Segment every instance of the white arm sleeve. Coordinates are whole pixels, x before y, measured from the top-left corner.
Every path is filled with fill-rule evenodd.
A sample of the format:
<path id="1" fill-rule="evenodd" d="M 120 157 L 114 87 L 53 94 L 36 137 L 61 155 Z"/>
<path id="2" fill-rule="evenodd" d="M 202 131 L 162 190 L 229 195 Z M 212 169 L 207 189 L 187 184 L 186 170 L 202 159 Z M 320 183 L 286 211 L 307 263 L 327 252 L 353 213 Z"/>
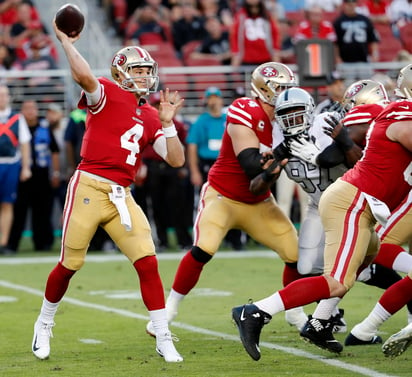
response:
<path id="1" fill-rule="evenodd" d="M 99 103 L 104 93 L 103 87 L 99 81 L 98 84 L 98 85 L 95 91 L 91 93 L 85 91 L 84 93 L 85 93 L 87 101 L 87 105 L 89 106 L 93 106 Z"/>
<path id="2" fill-rule="evenodd" d="M 166 139 L 163 135 L 159 137 L 158 137 L 154 143 L 153 146 L 154 151 L 165 160 L 167 155 L 167 150 Z"/>
<path id="3" fill-rule="evenodd" d="M 19 117 L 19 143 L 22 144 L 29 142 L 30 142 L 31 138 L 31 134 L 26 121 L 23 115 L 20 114 Z"/>

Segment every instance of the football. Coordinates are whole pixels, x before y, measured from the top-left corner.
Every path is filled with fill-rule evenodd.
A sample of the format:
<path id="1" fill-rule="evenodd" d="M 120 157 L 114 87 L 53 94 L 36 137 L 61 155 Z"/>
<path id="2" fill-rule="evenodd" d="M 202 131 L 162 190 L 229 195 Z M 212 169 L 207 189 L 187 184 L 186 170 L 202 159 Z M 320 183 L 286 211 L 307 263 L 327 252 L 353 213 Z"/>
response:
<path id="1" fill-rule="evenodd" d="M 64 5 L 56 12 L 55 19 L 56 25 L 59 30 L 63 32 L 70 37 L 74 37 L 78 35 L 82 31 L 84 26 L 85 20 L 84 16 L 81 11 L 77 5 L 68 3 Z"/>

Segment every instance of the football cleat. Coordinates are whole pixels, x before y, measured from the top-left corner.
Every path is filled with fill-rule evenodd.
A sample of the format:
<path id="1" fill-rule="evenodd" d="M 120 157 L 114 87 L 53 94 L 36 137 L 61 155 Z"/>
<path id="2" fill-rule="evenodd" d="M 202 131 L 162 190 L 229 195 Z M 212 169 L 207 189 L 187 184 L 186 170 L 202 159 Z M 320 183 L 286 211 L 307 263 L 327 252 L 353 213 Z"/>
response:
<path id="1" fill-rule="evenodd" d="M 346 337 L 345 342 L 345 346 L 367 345 L 376 344 L 381 344 L 383 339 L 379 336 L 374 335 L 371 339 L 367 340 L 363 340 L 359 338 L 352 334 L 352 332 Z"/>
<path id="2" fill-rule="evenodd" d="M 153 322 L 151 321 L 149 321 L 146 326 L 146 333 L 151 336 L 154 337 L 156 337 L 155 331 L 153 326 Z"/>
<path id="3" fill-rule="evenodd" d="M 345 333 L 347 330 L 347 325 L 345 320 L 344 319 L 344 309 L 339 309 L 339 313 L 334 316 L 331 317 L 331 319 L 333 327 L 333 333 Z"/>
<path id="4" fill-rule="evenodd" d="M 300 333 L 300 335 L 305 340 L 321 348 L 329 351 L 335 353 L 339 353 L 343 350 L 343 346 L 333 336 L 332 332 L 333 328 L 333 323 L 329 320 L 325 320 L 314 318 L 310 318 Z"/>
<path id="5" fill-rule="evenodd" d="M 304 312 L 302 307 L 295 307 L 297 308 L 290 309 L 285 311 L 285 319 L 291 326 L 295 326 L 299 332 L 300 332 L 308 320 L 308 316 Z"/>
<path id="6" fill-rule="evenodd" d="M 166 332 L 166 333 L 156 336 L 156 352 L 165 359 L 166 362 L 182 362 L 183 358 L 177 351 L 174 345 L 173 340 L 172 334 L 170 332 Z"/>
<path id="7" fill-rule="evenodd" d="M 382 351 L 386 357 L 390 357 L 394 358 L 402 354 L 412 343 L 412 324 L 410 324 L 397 333 L 389 337 L 385 342 L 382 347 Z"/>
<path id="8" fill-rule="evenodd" d="M 249 355 L 256 361 L 261 357 L 259 345 L 260 334 L 262 329 L 265 324 L 269 323 L 272 317 L 268 314 L 258 309 L 257 305 L 251 304 L 247 304 L 232 309 L 232 317 L 237 326 L 243 346 Z"/>
<path id="9" fill-rule="evenodd" d="M 34 325 L 34 332 L 32 344 L 32 350 L 34 355 L 38 358 L 43 360 L 48 358 L 50 353 L 50 338 L 53 337 L 52 328 L 55 324 L 53 323 L 45 323 L 39 320 L 37 320 Z"/>

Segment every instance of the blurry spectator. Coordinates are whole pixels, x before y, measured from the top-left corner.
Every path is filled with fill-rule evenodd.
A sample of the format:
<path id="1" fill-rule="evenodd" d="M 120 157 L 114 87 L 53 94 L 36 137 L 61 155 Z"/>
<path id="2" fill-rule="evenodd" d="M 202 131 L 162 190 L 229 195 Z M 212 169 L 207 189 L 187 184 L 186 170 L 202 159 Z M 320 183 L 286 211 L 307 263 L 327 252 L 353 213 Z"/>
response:
<path id="1" fill-rule="evenodd" d="M 292 33 L 292 29 L 293 21 L 286 19 L 279 19 L 278 23 L 281 39 L 281 47 L 280 54 L 281 62 L 287 64 L 296 63 L 296 55 L 294 42 Z"/>
<path id="2" fill-rule="evenodd" d="M 196 6 L 196 2 L 193 0 L 183 0 L 180 6 L 181 10 L 181 16 L 179 19 L 172 22 L 172 31 L 173 41 L 176 51 L 181 54 L 182 47 L 186 44 L 191 41 L 196 40 L 200 41 L 204 39 L 206 35 L 206 31 L 204 27 L 204 21 L 199 12 Z"/>
<path id="3" fill-rule="evenodd" d="M 363 6 L 366 12 L 364 14 L 369 17 L 374 24 L 380 23 L 382 24 L 386 24 L 390 23 L 389 16 L 389 8 L 390 0 L 366 0 L 363 2 Z"/>
<path id="4" fill-rule="evenodd" d="M 127 40 L 131 39 L 135 40 L 137 44 L 146 44 L 145 39 L 145 35 L 149 35 L 151 43 L 154 43 L 151 41 L 158 41 L 160 42 L 169 40 L 170 38 L 169 31 L 170 25 L 167 18 L 163 20 L 153 7 L 146 5 L 145 6 L 137 8 L 128 21 L 125 32 L 125 37 Z"/>
<path id="5" fill-rule="evenodd" d="M 12 254 L 13 252 L 7 246 L 13 221 L 13 205 L 16 200 L 19 181 L 25 181 L 30 178 L 31 174 L 30 165 L 30 141 L 31 135 L 24 117 L 20 114 L 15 113 L 11 108 L 11 100 L 9 90 L 7 86 L 0 84 L 0 123 L 1 127 L 0 136 L 0 255 Z"/>
<path id="6" fill-rule="evenodd" d="M 272 18 L 279 21 L 280 20 L 284 20 L 286 16 L 285 10 L 283 5 L 277 0 L 265 0 L 265 5 L 268 11 Z"/>
<path id="7" fill-rule="evenodd" d="M 207 34 L 202 43 L 195 51 L 191 53 L 190 57 L 196 59 L 207 58 L 211 56 L 218 59 L 222 65 L 229 65 L 231 62 L 231 54 L 229 42 L 229 35 L 227 31 L 223 31 L 222 25 L 219 20 L 216 16 L 213 16 L 206 18 L 205 27 Z"/>
<path id="8" fill-rule="evenodd" d="M 323 19 L 324 13 L 323 9 L 319 6 L 314 6 L 309 8 L 304 11 L 305 19 L 300 22 L 295 33 L 294 38 L 294 44 L 301 40 L 310 39 L 315 38 L 326 39 L 332 42 L 336 42 L 336 34 L 333 25 L 328 21 Z"/>
<path id="9" fill-rule="evenodd" d="M 2 71 L 5 71 L 17 69 L 21 69 L 21 66 L 17 63 L 15 58 L 14 56 L 8 47 L 4 44 L 0 44 L 0 84 L 6 84 L 8 80 L 1 74 Z"/>
<path id="10" fill-rule="evenodd" d="M 0 31 L 5 34 L 8 35 L 12 24 L 16 23 L 18 18 L 17 13 L 18 13 L 17 9 L 21 3 L 26 3 L 30 5 L 30 16 L 32 20 L 40 20 L 39 14 L 36 8 L 31 1 L 27 0 L 0 0 Z"/>
<path id="11" fill-rule="evenodd" d="M 208 172 L 218 156 L 221 146 L 226 120 L 226 114 L 223 109 L 223 100 L 221 90 L 216 87 L 209 87 L 205 92 L 205 96 L 206 111 L 199 115 L 199 116 L 191 126 L 186 140 L 187 144 L 188 163 L 190 171 L 190 178 L 193 185 L 199 191 L 201 187 L 207 180 Z M 234 229 L 228 232 L 226 239 L 234 249 L 238 250 L 242 249 L 241 231 Z"/>
<path id="12" fill-rule="evenodd" d="M 399 30 L 404 24 L 412 22 L 412 0 L 393 0 L 390 4 L 388 8 L 388 14 L 390 21 L 392 25 L 393 32 L 396 37 L 399 37 Z"/>
<path id="13" fill-rule="evenodd" d="M 198 0 L 198 8 L 202 17 L 206 19 L 210 17 L 217 17 L 221 23 L 225 27 L 223 28 L 228 28 L 232 25 L 233 21 L 233 14 L 229 8 L 226 1 L 212 0 Z"/>
<path id="14" fill-rule="evenodd" d="M 232 64 L 235 68 L 240 65 L 257 65 L 269 61 L 279 61 L 280 57 L 280 33 L 276 21 L 270 16 L 265 7 L 263 0 L 244 0 L 241 9 L 236 13 L 234 23 L 231 29 L 230 41 L 232 56 Z"/>
<path id="15" fill-rule="evenodd" d="M 170 166 L 155 152 L 150 145 L 143 152 L 142 157 L 145 167 L 146 177 L 141 176 L 142 182 L 142 192 L 145 197 L 135 197 L 138 204 L 144 209 L 146 208 L 147 215 L 154 220 L 158 244 L 158 250 L 162 251 L 170 248 L 168 233 L 168 228 L 173 228 L 175 232 L 177 241 L 179 248 L 184 250 L 190 248 L 192 244 L 192 237 L 189 232 L 193 226 L 193 210 L 194 206 L 193 191 L 193 187 L 190 187 L 189 175 L 187 167 L 178 168 L 174 168 Z M 178 133 L 179 139 L 185 144 L 187 129 L 185 124 L 174 118 L 174 123 Z M 154 93 L 149 98 L 150 104 L 157 108 L 160 103 L 160 93 Z"/>
<path id="16" fill-rule="evenodd" d="M 305 0 L 305 5 L 304 9 L 310 9 L 313 7 L 320 7 L 326 12 L 334 12 L 339 10 L 342 3 L 342 0 Z"/>
<path id="17" fill-rule="evenodd" d="M 379 62 L 379 47 L 378 49 L 379 38 L 371 20 L 367 17 L 357 13 L 356 8 L 357 4 L 357 0 L 343 0 L 342 11 L 340 15 L 334 20 L 333 25 L 335 29 L 337 40 L 336 46 L 337 50 L 336 58 L 338 63 L 342 62 L 346 63 L 365 62 Z"/>
<path id="18" fill-rule="evenodd" d="M 54 240 L 54 232 L 52 222 L 53 188 L 58 187 L 60 180 L 59 176 L 54 172 L 60 172 L 59 161 L 59 151 L 57 143 L 46 119 L 39 117 L 39 112 L 37 103 L 32 100 L 25 100 L 22 105 L 21 111 L 25 118 L 32 136 L 31 141 L 31 147 L 32 177 L 26 181 L 19 184 L 17 199 L 14 208 L 14 219 L 9 239 L 8 246 L 11 250 L 17 251 L 26 224 L 26 220 L 29 210 L 31 210 L 31 221 L 32 237 L 35 251 L 46 250 L 51 250 Z"/>
<path id="19" fill-rule="evenodd" d="M 340 111 L 341 109 L 340 102 L 342 101 L 345 89 L 345 83 L 344 79 L 338 71 L 333 71 L 327 77 L 327 98 L 318 104 L 317 105 L 314 111 L 314 115 L 316 115 L 324 112 L 335 111 Z"/>
<path id="20" fill-rule="evenodd" d="M 68 176 L 67 175 L 67 161 L 66 156 L 64 152 L 65 144 L 64 140 L 65 126 L 64 115 L 62 107 L 57 103 L 50 103 L 47 108 L 45 117 L 58 145 L 60 153 L 59 154 L 59 165 L 60 171 L 54 171 L 53 174 L 56 178 L 59 178 L 60 184 L 56 187 L 54 187 L 54 195 L 58 202 L 59 206 L 59 211 L 62 211 L 64 206 Z"/>

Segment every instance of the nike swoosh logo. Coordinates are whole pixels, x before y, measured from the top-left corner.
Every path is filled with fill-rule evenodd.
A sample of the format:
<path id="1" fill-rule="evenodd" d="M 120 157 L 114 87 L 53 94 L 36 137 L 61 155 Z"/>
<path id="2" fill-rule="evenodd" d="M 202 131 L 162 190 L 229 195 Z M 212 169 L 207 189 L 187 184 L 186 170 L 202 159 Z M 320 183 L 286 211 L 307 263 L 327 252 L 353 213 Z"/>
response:
<path id="1" fill-rule="evenodd" d="M 399 105 L 399 108 L 406 109 L 406 110 L 409 109 L 409 106 L 401 105 Z"/>
<path id="2" fill-rule="evenodd" d="M 237 104 L 240 106 L 238 107 L 245 108 L 245 105 L 241 103 Z"/>
<path id="3" fill-rule="evenodd" d="M 32 347 L 34 352 L 37 352 L 35 351 L 39 350 L 40 347 L 36 347 L 37 339 L 37 335 L 33 343 L 33 347 Z"/>
<path id="4" fill-rule="evenodd" d="M 246 317 L 244 315 L 245 308 L 243 308 L 241 313 L 240 320 L 242 321 L 246 320 Z"/>

